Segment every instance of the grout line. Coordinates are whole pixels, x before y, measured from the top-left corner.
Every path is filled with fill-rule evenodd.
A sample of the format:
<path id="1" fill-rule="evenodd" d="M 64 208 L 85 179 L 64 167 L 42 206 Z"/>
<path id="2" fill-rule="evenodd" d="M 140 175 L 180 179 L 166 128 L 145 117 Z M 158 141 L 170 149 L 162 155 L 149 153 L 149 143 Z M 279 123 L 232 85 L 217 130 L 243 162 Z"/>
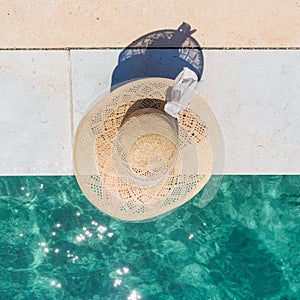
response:
<path id="1" fill-rule="evenodd" d="M 73 101 L 73 96 L 72 79 L 72 68 L 71 53 L 69 49 L 68 53 L 69 71 L 69 85 L 70 103 L 70 116 L 71 134 L 71 143 L 72 143 L 71 147 L 73 147 L 74 131 L 74 118 Z"/>
<path id="2" fill-rule="evenodd" d="M 17 51 L 37 51 L 35 50 L 44 51 L 54 51 L 69 50 L 67 51 L 76 50 L 121 50 L 126 48 L 128 47 L 71 47 L 43 48 L 44 47 L 38 48 L 12 48 L 6 47 L 8 48 L 0 48 L 0 51 L 12 51 L 10 50 Z M 297 47 L 201 47 L 202 50 L 300 50 L 300 47 L 295 46 Z M 152 49 L 173 49 L 175 48 L 162 47 L 159 47 L 155 48 L 149 48 Z M 131 49 L 140 49 L 144 47 L 142 47 L 134 47 Z M 186 48 L 190 48 L 188 47 L 183 47 Z"/>
<path id="3" fill-rule="evenodd" d="M 201 49 L 206 50 L 300 50 L 300 47 L 201 47 Z"/>

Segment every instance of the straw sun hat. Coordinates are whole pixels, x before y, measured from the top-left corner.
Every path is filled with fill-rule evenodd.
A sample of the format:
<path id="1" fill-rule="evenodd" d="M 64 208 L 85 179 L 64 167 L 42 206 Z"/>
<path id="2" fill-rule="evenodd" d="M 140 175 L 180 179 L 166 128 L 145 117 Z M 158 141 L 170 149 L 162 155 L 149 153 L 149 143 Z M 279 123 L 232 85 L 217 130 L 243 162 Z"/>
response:
<path id="1" fill-rule="evenodd" d="M 158 78 L 147 78 L 130 82 L 114 90 L 98 102 L 82 119 L 77 129 L 74 142 L 73 154 L 75 174 L 80 187 L 89 201 L 102 211 L 116 218 L 131 221 L 146 220 L 168 212 L 188 201 L 202 189 L 210 178 L 215 163 L 217 159 L 220 143 L 219 126 L 212 111 L 199 94 L 195 93 L 187 107 L 181 112 L 178 120 L 164 111 L 165 104 L 169 100 L 174 83 L 172 79 Z"/>

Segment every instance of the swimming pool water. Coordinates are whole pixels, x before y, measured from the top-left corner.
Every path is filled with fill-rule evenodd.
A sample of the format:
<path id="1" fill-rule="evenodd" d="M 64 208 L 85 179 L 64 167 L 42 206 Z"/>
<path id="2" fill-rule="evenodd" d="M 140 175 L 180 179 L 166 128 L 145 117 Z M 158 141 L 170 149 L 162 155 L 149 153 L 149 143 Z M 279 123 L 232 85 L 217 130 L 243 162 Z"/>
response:
<path id="1" fill-rule="evenodd" d="M 271 299 L 300 299 L 300 176 L 224 176 L 222 184 L 213 201 L 205 208 L 199 208 L 199 195 L 170 214 L 153 222 L 141 223 L 128 223 L 110 218 L 102 213 L 86 200 L 79 188 L 74 176 L 48 177 L 0 177 L 0 299 Z"/>

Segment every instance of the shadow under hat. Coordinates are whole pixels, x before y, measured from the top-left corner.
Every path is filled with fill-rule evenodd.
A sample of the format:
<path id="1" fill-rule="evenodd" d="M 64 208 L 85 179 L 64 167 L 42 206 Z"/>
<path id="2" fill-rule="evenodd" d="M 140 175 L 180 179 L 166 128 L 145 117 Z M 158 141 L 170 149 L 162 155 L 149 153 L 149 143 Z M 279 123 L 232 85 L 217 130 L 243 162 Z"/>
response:
<path id="1" fill-rule="evenodd" d="M 169 29 L 154 31 L 143 36 L 134 41 L 121 52 L 118 59 L 118 64 L 114 70 L 112 75 L 111 86 L 111 91 L 124 83 L 135 79 L 155 77 L 174 79 L 181 72 L 184 67 L 187 67 L 196 73 L 199 82 L 202 76 L 204 63 L 203 62 L 203 54 L 199 44 L 191 35 L 197 30 L 191 30 L 191 26 L 187 23 L 184 23 L 176 30 Z"/>

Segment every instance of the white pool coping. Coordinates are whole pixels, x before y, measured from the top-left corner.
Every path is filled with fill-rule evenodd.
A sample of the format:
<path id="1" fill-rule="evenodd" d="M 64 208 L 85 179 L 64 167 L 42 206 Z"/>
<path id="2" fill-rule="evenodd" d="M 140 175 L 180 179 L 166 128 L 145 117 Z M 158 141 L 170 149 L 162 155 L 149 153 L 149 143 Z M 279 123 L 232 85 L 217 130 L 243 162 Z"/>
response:
<path id="1" fill-rule="evenodd" d="M 102 50 L 65 50 L 51 51 L 47 50 L 25 51 L 0 51 L 0 103 L 1 111 L 0 130 L 1 136 L 0 175 L 72 175 L 72 139 L 78 122 L 93 100 L 110 87 L 112 73 L 118 61 L 119 50 Z M 223 131 L 226 149 L 226 161 L 224 174 L 300 174 L 300 168 L 300 50 L 204 50 L 205 69 L 199 91 L 214 111 Z"/>

